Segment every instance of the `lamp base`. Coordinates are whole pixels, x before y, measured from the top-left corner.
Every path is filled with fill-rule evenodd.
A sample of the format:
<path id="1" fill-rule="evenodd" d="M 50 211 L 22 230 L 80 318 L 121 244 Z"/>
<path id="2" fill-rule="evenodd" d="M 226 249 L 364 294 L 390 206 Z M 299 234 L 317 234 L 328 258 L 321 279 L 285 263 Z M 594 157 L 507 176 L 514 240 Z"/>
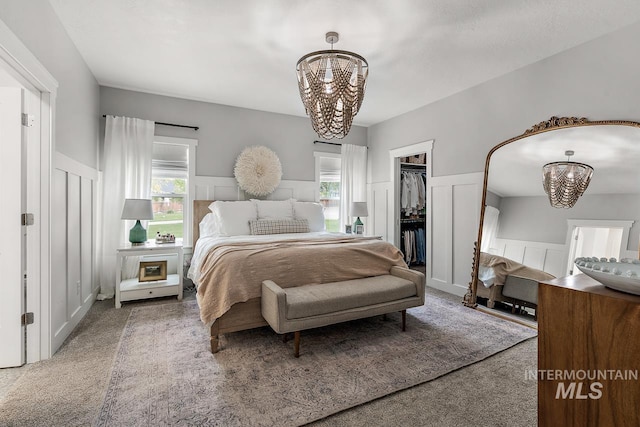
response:
<path id="1" fill-rule="evenodd" d="M 129 236 L 129 240 L 132 245 L 143 245 L 147 240 L 147 232 L 142 226 L 139 219 L 137 220 L 135 225 L 130 229 Z"/>
<path id="2" fill-rule="evenodd" d="M 356 234 L 364 234 L 364 225 L 359 216 L 357 218 L 353 225 L 353 232 Z"/>

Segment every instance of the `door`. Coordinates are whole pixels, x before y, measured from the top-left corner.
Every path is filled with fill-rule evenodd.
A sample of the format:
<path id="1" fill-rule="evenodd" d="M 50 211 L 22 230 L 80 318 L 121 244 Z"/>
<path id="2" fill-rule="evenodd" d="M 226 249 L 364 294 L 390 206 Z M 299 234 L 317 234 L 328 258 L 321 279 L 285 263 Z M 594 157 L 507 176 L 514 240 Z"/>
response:
<path id="1" fill-rule="evenodd" d="M 0 205 L 0 234 L 2 241 L 0 248 L 0 270 L 2 277 L 0 284 L 0 344 L 0 368 L 19 366 L 25 363 L 25 336 L 26 327 L 22 325 L 21 317 L 24 312 L 25 298 L 23 275 L 25 265 L 23 264 L 25 250 L 24 239 L 24 228 L 21 224 L 21 216 L 23 209 L 23 154 L 21 115 L 22 111 L 22 88 L 2 87 L 0 93 L 0 183 L 2 183 L 3 193 Z"/>

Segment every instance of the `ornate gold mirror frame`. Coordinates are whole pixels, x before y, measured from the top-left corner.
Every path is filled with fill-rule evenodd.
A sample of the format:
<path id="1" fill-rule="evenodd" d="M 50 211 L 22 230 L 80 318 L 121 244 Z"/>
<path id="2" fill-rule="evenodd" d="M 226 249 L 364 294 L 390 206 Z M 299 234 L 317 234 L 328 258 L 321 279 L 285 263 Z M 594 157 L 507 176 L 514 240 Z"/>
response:
<path id="1" fill-rule="evenodd" d="M 479 226 L 477 239 L 474 245 L 474 249 L 471 279 L 468 290 L 464 297 L 464 304 L 469 307 L 476 307 L 477 292 L 479 263 L 482 235 L 487 197 L 487 193 L 489 174 L 489 168 L 492 155 L 499 149 L 507 145 L 526 138 L 539 134 L 567 128 L 577 127 L 598 126 L 606 125 L 613 126 L 628 126 L 640 128 L 640 123 L 631 121 L 620 121 L 616 120 L 598 121 L 590 121 L 585 118 L 569 117 L 563 117 L 559 118 L 554 116 L 549 119 L 531 127 L 522 134 L 507 140 L 495 146 L 489 151 L 485 162 L 484 177 Z M 542 185 L 542 178 L 539 183 Z"/>

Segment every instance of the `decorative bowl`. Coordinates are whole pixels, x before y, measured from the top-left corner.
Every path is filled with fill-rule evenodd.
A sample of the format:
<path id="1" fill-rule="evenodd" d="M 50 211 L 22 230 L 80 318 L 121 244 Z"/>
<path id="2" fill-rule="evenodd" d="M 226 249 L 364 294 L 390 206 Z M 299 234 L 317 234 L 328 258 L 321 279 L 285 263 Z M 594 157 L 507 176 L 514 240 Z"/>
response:
<path id="1" fill-rule="evenodd" d="M 616 290 L 637 295 L 640 295 L 640 260 L 636 259 L 624 258 L 618 262 L 614 257 L 609 259 L 593 257 L 580 257 L 575 260 L 576 265 L 580 271 L 592 278 L 600 282 L 607 287 Z"/>

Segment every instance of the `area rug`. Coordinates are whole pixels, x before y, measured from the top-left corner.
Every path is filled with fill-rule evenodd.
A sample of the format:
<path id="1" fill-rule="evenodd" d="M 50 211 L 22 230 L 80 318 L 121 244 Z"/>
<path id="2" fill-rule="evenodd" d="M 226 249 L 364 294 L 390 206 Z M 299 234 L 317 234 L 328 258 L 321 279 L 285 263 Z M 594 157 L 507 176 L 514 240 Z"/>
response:
<path id="1" fill-rule="evenodd" d="M 208 334 L 200 321 L 196 301 L 134 308 L 122 335 L 103 405 L 94 426 L 145 425 L 200 426 L 295 426 L 304 424 L 389 394 L 436 378 L 479 361 L 536 335 L 536 331 L 511 322 L 490 316 L 434 296 L 429 296 L 425 306 L 407 310 L 407 332 L 401 332 L 400 313 L 389 314 L 385 320 L 380 316 L 302 332 L 300 359 L 293 358 L 293 339 L 285 343 L 268 327 L 228 334 L 221 338 L 221 352 L 210 354 Z"/>

